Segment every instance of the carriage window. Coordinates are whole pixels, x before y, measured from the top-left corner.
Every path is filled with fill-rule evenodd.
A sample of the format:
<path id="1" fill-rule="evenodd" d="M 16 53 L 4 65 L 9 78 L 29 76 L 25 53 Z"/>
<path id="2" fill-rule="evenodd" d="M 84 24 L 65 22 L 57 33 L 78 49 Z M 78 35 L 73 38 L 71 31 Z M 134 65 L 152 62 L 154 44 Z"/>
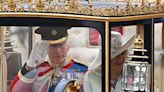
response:
<path id="1" fill-rule="evenodd" d="M 136 65 L 131 66 L 129 70 L 129 68 L 128 66 L 126 67 L 125 63 L 129 61 L 127 60 L 130 60 L 130 58 L 128 58 L 129 54 L 133 54 L 134 53 L 129 50 L 133 48 L 134 48 L 134 40 L 136 33 L 136 26 L 121 26 L 117 27 L 113 27 L 111 33 L 111 65 L 111 81 L 110 79 L 111 87 L 111 92 L 115 92 L 115 91 L 119 92 L 123 92 L 123 90 L 128 90 L 133 89 L 133 79 L 130 78 L 134 78 L 133 73 L 135 72 L 134 67 Z M 127 78 L 128 76 L 130 77 L 128 78 Z M 130 76 L 128 75 L 132 75 Z M 134 85 L 136 85 L 135 83 Z M 128 79 L 130 80 L 127 80 Z"/>
<path id="2" fill-rule="evenodd" d="M 61 88 L 67 92 L 74 92 L 74 90 L 85 90 L 89 89 L 92 90 L 92 87 L 89 87 L 86 85 L 95 83 L 95 80 L 92 75 L 97 76 L 97 85 L 101 88 L 101 77 L 99 77 L 101 74 L 101 36 L 97 29 L 92 28 L 78 27 L 65 28 L 45 27 L 47 28 L 37 26 L 33 27 L 24 26 L 26 27 L 18 26 L 7 26 L 3 28 L 5 35 L 4 40 L 6 55 L 5 53 L 6 58 L 4 58 L 7 63 L 7 88 L 8 92 L 11 90 L 13 92 L 19 92 L 24 89 L 22 83 L 28 86 L 30 86 L 26 84 L 31 83 L 36 86 L 31 86 L 32 89 L 36 90 L 38 86 L 37 83 L 41 82 L 40 79 L 45 80 L 50 79 L 45 83 L 40 83 L 39 90 L 48 90 L 53 90 Z M 58 87 L 54 88 L 55 85 L 62 85 L 62 87 Z M 35 78 L 34 82 L 30 82 L 29 79 L 32 79 Z M 17 75 L 20 79 L 14 79 Z M 44 87 L 42 86 L 48 87 L 47 89 L 43 89 Z M 47 84 L 51 82 L 51 86 Z M 75 89 L 75 86 L 80 88 Z M 53 77 L 57 75 L 59 77 Z M 96 85 L 90 85 L 94 87 Z M 63 85 L 62 83 L 67 83 Z M 41 85 L 43 88 L 40 88 Z M 26 77 L 28 80 L 27 82 Z M 36 92 L 38 91 L 33 91 Z"/>
<path id="3" fill-rule="evenodd" d="M 7 73 L 7 88 L 8 92 L 9 92 L 10 84 L 13 79 L 20 69 L 28 59 L 28 57 L 29 53 L 28 53 L 30 49 L 29 48 L 31 44 L 31 43 L 28 42 L 30 41 L 29 36 L 31 31 L 31 27 L 23 27 L 10 26 L 6 27 L 1 27 L 1 32 L 3 29 L 4 35 L 4 39 L 3 37 L 4 42 L 5 56 L 6 57 L 1 59 L 3 60 L 1 61 L 6 62 L 7 66 L 7 70 L 4 70 L 6 68 L 2 67 L 4 68 L 3 70 Z"/>

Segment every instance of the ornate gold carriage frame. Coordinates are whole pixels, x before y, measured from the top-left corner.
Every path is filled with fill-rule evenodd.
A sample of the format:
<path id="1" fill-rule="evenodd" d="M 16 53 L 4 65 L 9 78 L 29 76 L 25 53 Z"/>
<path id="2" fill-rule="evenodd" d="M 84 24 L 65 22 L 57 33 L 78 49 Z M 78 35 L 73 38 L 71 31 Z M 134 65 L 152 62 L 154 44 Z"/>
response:
<path id="1" fill-rule="evenodd" d="M 154 14 L 132 15 L 134 16 L 127 15 L 129 16 L 99 16 L 87 15 L 67 14 L 54 13 L 50 12 L 49 13 L 41 12 L 17 12 L 13 9 L 9 10 L 10 11 L 3 10 L 5 11 L 0 12 L 0 25 L 3 26 L 19 25 L 24 26 L 55 26 L 69 26 L 88 27 L 92 27 L 98 29 L 102 36 L 102 52 L 103 52 L 102 56 L 103 56 L 102 60 L 103 68 L 102 66 L 103 74 L 102 72 L 103 78 L 103 88 L 104 86 L 103 92 L 110 92 L 110 65 L 111 58 L 110 55 L 110 33 L 111 27 L 115 26 L 134 25 L 140 25 L 141 29 L 140 30 L 146 41 L 145 46 L 148 50 L 150 52 L 148 56 L 151 57 L 149 61 L 150 61 L 153 67 L 154 56 L 154 42 L 153 29 L 154 23 L 159 22 L 163 22 L 164 24 L 164 12 Z M 4 37 L 4 33 L 1 28 L 0 33 L 0 40 L 2 44 L 1 45 L 0 51 L 1 55 L 0 62 L 1 78 L 2 84 L 0 88 L 1 88 L 1 92 L 6 92 L 6 77 L 6 66 L 4 54 L 4 41 L 3 43 Z M 153 92 L 153 83 L 154 79 L 153 77 L 154 71 L 152 67 L 151 76 L 152 74 L 152 80 L 151 82 L 152 86 L 151 88 L 152 92 Z M 151 27 L 146 27 L 149 26 Z"/>

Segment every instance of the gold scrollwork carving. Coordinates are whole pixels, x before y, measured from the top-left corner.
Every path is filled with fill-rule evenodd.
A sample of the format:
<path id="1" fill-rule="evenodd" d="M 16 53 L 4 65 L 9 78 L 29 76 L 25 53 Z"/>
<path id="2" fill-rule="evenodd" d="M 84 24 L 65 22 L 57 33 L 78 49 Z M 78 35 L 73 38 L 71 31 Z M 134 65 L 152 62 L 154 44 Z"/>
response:
<path id="1" fill-rule="evenodd" d="M 24 9 L 23 5 L 20 4 L 11 0 L 8 0 L 8 1 L 2 4 L 1 7 L 1 11 L 6 12 L 20 12 L 24 11 Z"/>
<path id="2" fill-rule="evenodd" d="M 126 7 L 120 7 L 118 1 L 116 7 L 103 6 L 105 7 L 94 7 L 92 1 L 92 0 L 87 4 L 83 5 L 77 0 L 72 0 L 66 1 L 56 0 L 54 3 L 54 0 L 48 0 L 44 1 L 42 0 L 38 0 L 38 1 L 33 3 L 29 1 L 28 2 L 20 2 L 12 0 L 8 0 L 8 2 L 2 2 L 1 7 L 1 11 L 4 12 L 21 12 L 25 11 L 32 12 L 48 12 L 53 13 L 70 14 L 79 14 L 84 15 L 101 16 L 108 16 L 106 17 L 113 16 L 123 16 L 140 15 L 155 14 L 160 13 L 164 13 L 164 5 L 158 0 L 157 0 L 156 4 L 151 4 L 147 2 L 144 1 L 146 0 L 142 0 L 142 2 L 140 3 L 136 3 L 135 5 L 130 2 L 130 0 L 127 0 L 127 4 Z M 27 7 L 23 4 L 25 3 L 27 3 L 25 4 L 29 6 Z"/>

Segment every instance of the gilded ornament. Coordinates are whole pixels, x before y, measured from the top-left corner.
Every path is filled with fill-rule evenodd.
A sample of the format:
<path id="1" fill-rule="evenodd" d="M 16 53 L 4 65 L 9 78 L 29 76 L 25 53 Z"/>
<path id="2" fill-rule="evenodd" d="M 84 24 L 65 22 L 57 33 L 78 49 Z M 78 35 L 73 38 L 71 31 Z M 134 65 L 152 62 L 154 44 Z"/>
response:
<path id="1" fill-rule="evenodd" d="M 164 13 L 164 6 L 160 0 L 156 0 L 156 4 L 152 4 L 143 0 L 142 1 L 141 3 L 138 3 L 134 5 L 132 1 L 128 0 L 127 1 L 125 4 L 126 4 L 126 7 L 120 7 L 118 1 L 116 1 L 117 5 L 114 7 L 107 6 L 99 7 L 95 7 L 93 2 L 95 1 L 89 0 L 86 4 L 87 5 L 80 4 L 78 0 L 71 0 L 67 1 L 61 0 L 45 0 L 47 1 L 39 0 L 34 2 L 27 0 L 20 1 L 8 0 L 8 2 L 5 1 L 1 3 L 1 11 L 4 12 L 24 12 L 22 11 L 31 12 L 47 12 L 52 13 L 69 14 L 75 14 L 97 16 L 103 16 L 107 17 L 114 16 L 123 16 L 140 15 L 155 14 L 160 13 Z M 25 6 L 25 4 L 29 6 L 30 7 Z M 81 1 L 83 2 L 87 2 L 88 1 Z M 108 2 L 110 2 L 109 0 Z"/>

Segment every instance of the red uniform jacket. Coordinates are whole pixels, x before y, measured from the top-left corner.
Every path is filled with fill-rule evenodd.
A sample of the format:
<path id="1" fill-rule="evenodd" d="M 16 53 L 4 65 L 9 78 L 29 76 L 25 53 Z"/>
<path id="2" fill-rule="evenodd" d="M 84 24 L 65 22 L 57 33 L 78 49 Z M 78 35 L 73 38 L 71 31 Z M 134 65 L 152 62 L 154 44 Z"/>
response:
<path id="1" fill-rule="evenodd" d="M 10 88 L 10 92 L 48 92 L 48 86 L 51 79 L 51 77 L 53 73 L 53 69 L 48 63 L 44 63 L 40 65 L 37 68 L 37 72 L 36 72 L 34 77 L 29 78 L 28 76 L 28 78 L 25 76 L 29 74 L 27 73 L 28 74 L 22 74 L 22 69 L 21 69 L 12 81 L 11 84 Z M 70 67 L 74 65 L 75 62 L 72 59 L 71 63 L 70 63 L 60 69 L 65 70 L 66 70 L 70 68 Z M 32 72 L 34 71 L 30 71 L 29 73 Z"/>

